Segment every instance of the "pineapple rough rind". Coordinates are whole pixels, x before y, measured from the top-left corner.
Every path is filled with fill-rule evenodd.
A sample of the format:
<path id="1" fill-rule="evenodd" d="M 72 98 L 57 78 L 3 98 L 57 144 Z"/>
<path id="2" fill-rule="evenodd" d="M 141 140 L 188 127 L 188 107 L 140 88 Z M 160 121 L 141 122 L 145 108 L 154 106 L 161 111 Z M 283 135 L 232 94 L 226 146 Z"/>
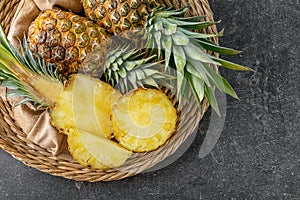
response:
<path id="1" fill-rule="evenodd" d="M 58 68 L 60 72 L 66 76 L 77 71 L 87 54 L 109 37 L 109 34 L 104 30 L 88 19 L 75 14 L 57 9 L 50 9 L 52 10 L 47 10 L 40 14 L 30 26 L 28 32 L 28 44 L 31 51 L 42 56 L 47 63 L 54 63 Z"/>
<path id="2" fill-rule="evenodd" d="M 110 33 L 118 34 L 126 30 L 128 30 L 142 27 L 146 20 L 148 15 L 154 8 L 158 6 L 157 0 L 142 0 L 144 1 L 136 0 L 103 0 L 99 1 L 89 0 L 82 0 L 83 5 L 85 13 L 90 19 L 94 21 L 102 27 L 104 27 Z"/>

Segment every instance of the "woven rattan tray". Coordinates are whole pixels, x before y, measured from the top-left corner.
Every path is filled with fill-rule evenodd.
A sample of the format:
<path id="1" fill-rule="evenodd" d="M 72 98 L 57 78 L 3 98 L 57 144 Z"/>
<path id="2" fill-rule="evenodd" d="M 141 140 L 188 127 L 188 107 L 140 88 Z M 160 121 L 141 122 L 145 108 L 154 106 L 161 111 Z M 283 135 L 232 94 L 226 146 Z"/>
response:
<path id="1" fill-rule="evenodd" d="M 207 110 L 208 104 L 204 102 L 203 107 L 203 111 L 199 112 L 196 101 L 192 99 L 192 100 L 183 106 L 178 123 L 176 132 L 164 146 L 155 151 L 147 153 L 134 154 L 126 163 L 125 165 L 119 168 L 106 171 L 83 168 L 79 163 L 71 163 L 65 160 L 62 160 L 55 157 L 47 150 L 33 143 L 26 138 L 26 134 L 22 132 L 21 128 L 14 123 L 14 119 L 11 114 L 12 108 L 5 98 L 0 98 L 0 147 L 17 159 L 27 165 L 49 174 L 79 181 L 86 181 L 90 182 L 118 180 L 138 174 L 152 167 L 174 153 L 179 147 L 194 131 L 198 125 L 205 111 Z M 162 0 L 166 5 L 180 7 L 187 4 L 188 1 L 191 6 L 189 15 L 206 15 L 208 20 L 213 21 L 213 15 L 207 0 Z M 9 32 L 11 21 L 15 13 L 20 0 L 0 0 L 0 20 L 7 34 Z M 215 25 L 206 29 L 206 33 L 216 33 L 217 31 Z M 218 37 L 213 39 L 217 42 Z"/>

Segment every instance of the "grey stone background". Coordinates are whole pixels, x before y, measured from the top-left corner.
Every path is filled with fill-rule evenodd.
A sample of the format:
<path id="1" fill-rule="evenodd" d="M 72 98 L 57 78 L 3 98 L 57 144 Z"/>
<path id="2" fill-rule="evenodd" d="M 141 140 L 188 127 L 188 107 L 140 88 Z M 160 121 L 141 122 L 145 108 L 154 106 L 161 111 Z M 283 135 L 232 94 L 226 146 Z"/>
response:
<path id="1" fill-rule="evenodd" d="M 242 50 L 242 55 L 227 58 L 250 67 L 256 71 L 252 73 L 233 72 L 228 70 L 220 70 L 233 86 L 240 98 L 239 102 L 229 97 L 225 126 L 219 141 L 211 153 L 203 159 L 198 158 L 198 153 L 203 139 L 202 135 L 208 128 L 210 114 L 208 112 L 200 125 L 197 136 L 189 149 L 177 161 L 165 168 L 158 171 L 143 174 L 123 180 L 106 183 L 82 183 L 51 176 L 24 165 L 1 150 L 0 155 L 0 199 L 6 200 L 59 199 L 173 199 L 300 199 L 300 128 L 299 124 L 300 96 L 300 47 L 300 5 L 299 0 L 226 0 L 210 0 L 211 6 L 215 14 L 215 19 L 223 19 L 218 28 L 225 28 L 225 36 L 221 38 L 221 44 L 227 46 Z"/>

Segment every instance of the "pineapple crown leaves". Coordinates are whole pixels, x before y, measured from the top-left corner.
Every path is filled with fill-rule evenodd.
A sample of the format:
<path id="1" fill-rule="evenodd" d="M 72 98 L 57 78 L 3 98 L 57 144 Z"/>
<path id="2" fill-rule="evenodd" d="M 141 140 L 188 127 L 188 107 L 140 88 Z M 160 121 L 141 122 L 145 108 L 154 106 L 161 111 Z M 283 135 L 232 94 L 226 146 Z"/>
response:
<path id="1" fill-rule="evenodd" d="M 152 62 L 158 56 L 154 55 L 144 58 L 143 57 L 145 53 L 140 53 L 139 50 L 134 49 L 130 49 L 128 45 L 125 47 L 119 47 L 114 50 L 109 52 L 106 56 L 103 68 L 104 73 L 103 74 L 106 81 L 110 83 L 118 89 L 123 93 L 125 93 L 137 88 L 147 86 L 158 88 L 160 85 L 172 88 L 171 81 L 176 78 L 169 74 L 164 72 L 164 66 L 157 62 Z"/>
<path id="2" fill-rule="evenodd" d="M 25 36 L 22 44 L 19 39 L 20 45 L 20 52 L 9 42 L 1 25 L 0 26 L 0 85 L 7 87 L 12 90 L 8 94 L 8 96 L 20 96 L 25 97 L 17 105 L 30 101 L 36 103 L 41 107 L 48 106 L 45 102 L 27 90 L 29 89 L 24 85 L 24 81 L 22 76 L 23 72 L 29 71 L 34 74 L 41 75 L 48 77 L 53 80 L 59 80 L 63 85 L 63 78 L 57 71 L 55 66 L 51 64 L 47 65 L 40 56 L 36 61 L 34 57 L 27 44 Z M 27 74 L 30 76 L 30 73 Z"/>
<path id="3" fill-rule="evenodd" d="M 158 54 L 158 59 L 165 59 L 165 69 L 171 67 L 177 70 L 177 78 L 176 82 L 177 88 L 177 95 L 180 105 L 184 96 L 188 101 L 189 93 L 185 91 L 187 88 L 186 84 L 188 83 L 201 108 L 201 103 L 204 98 L 207 98 L 213 109 L 219 114 L 219 110 L 214 92 L 215 87 L 235 98 L 238 98 L 235 92 L 228 82 L 228 81 L 211 68 L 216 65 L 235 70 L 251 70 L 250 68 L 236 64 L 208 54 L 207 51 L 209 51 L 225 55 L 235 55 L 241 52 L 236 50 L 220 46 L 210 40 L 213 37 L 223 35 L 223 30 L 218 34 L 206 34 L 194 32 L 191 30 L 201 30 L 216 24 L 220 22 L 213 22 L 205 21 L 205 16 L 183 17 L 183 15 L 189 10 L 189 5 L 180 9 L 176 9 L 170 8 L 166 9 L 163 7 L 156 8 L 148 17 L 145 26 L 145 36 L 147 39 L 147 47 Z"/>

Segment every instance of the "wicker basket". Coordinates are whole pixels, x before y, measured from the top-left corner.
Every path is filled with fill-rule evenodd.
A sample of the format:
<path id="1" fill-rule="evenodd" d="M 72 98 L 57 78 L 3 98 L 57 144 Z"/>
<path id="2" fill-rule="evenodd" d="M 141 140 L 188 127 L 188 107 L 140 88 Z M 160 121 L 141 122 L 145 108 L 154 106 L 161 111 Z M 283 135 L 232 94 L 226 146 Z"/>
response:
<path id="1" fill-rule="evenodd" d="M 204 102 L 203 107 L 203 112 L 200 113 L 195 100 L 193 100 L 183 106 L 175 134 L 170 139 L 166 144 L 157 150 L 147 153 L 134 154 L 126 163 L 125 165 L 117 169 L 113 169 L 106 171 L 83 168 L 79 163 L 71 163 L 65 160 L 62 160 L 55 157 L 47 150 L 33 143 L 26 138 L 26 134 L 22 132 L 21 128 L 14 123 L 14 119 L 11 114 L 12 109 L 9 103 L 4 99 L 0 98 L 0 124 L 0 145 L 2 149 L 27 165 L 49 174 L 79 181 L 95 182 L 100 181 L 108 181 L 117 180 L 132 176 L 152 167 L 174 153 L 183 142 L 193 133 L 202 117 L 208 106 L 207 102 Z M 213 16 L 209 4 L 206 0 L 161 0 L 169 6 L 175 5 L 179 8 L 189 2 L 191 6 L 191 9 L 189 15 L 206 15 L 208 20 L 213 21 Z M 0 0 L 0 20 L 5 29 L 6 33 L 8 33 L 10 27 L 10 23 L 16 11 L 17 6 L 20 0 Z M 207 28 L 206 33 L 216 33 L 217 31 L 215 26 Z M 218 38 L 214 38 L 215 42 L 218 42 Z"/>

